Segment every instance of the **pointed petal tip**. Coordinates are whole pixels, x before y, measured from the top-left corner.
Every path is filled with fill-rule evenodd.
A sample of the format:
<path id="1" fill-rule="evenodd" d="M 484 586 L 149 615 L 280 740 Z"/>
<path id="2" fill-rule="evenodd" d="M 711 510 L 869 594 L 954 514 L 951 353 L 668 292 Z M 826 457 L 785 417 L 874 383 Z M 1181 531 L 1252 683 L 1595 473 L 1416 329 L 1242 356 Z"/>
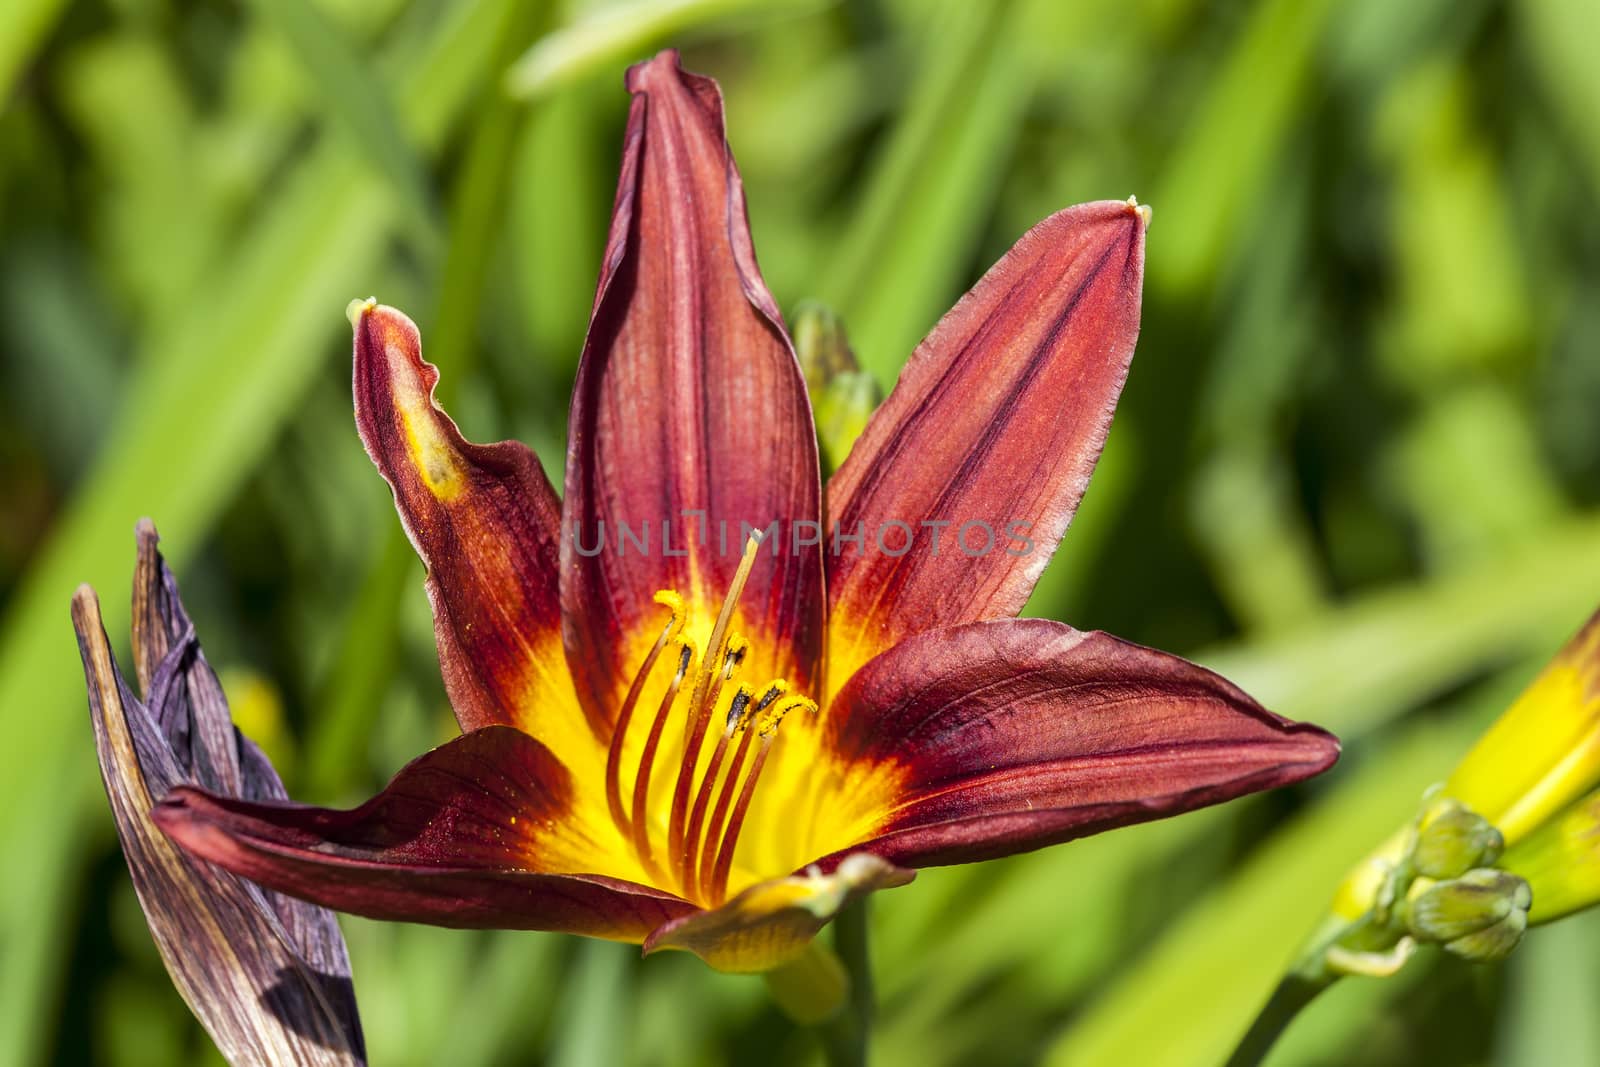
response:
<path id="1" fill-rule="evenodd" d="M 202 823 L 205 808 L 209 799 L 204 792 L 185 785 L 177 785 L 156 801 L 149 812 L 151 820 L 169 837 L 193 851 L 195 832 Z"/>
<path id="2" fill-rule="evenodd" d="M 375 309 L 378 305 L 375 297 L 353 299 L 346 305 L 345 314 L 353 329 L 359 329 L 361 322 L 367 313 Z"/>
<path id="3" fill-rule="evenodd" d="M 361 350 L 365 346 L 374 356 L 400 354 L 414 368 L 425 372 L 430 379 L 426 384 L 429 396 L 437 378 L 437 369 L 423 358 L 420 330 L 412 318 L 397 308 L 380 303 L 373 297 L 351 301 L 346 311 L 354 330 L 358 364 Z"/>
<path id="4" fill-rule="evenodd" d="M 1153 208 L 1148 204 L 1140 204 L 1136 196 L 1130 195 L 1126 202 L 1131 213 L 1137 215 L 1141 220 L 1144 228 L 1148 229 L 1153 217 Z"/>
<path id="5" fill-rule="evenodd" d="M 1342 753 L 1342 744 L 1337 736 L 1313 724 L 1286 720 L 1281 764 L 1283 775 L 1281 784 L 1286 785 L 1316 777 L 1330 769 L 1339 759 Z"/>
<path id="6" fill-rule="evenodd" d="M 82 582 L 76 588 L 72 597 L 72 609 L 75 622 L 79 622 L 91 613 L 98 613 L 98 598 L 94 589 L 88 582 Z"/>
<path id="7" fill-rule="evenodd" d="M 649 59 L 637 62 L 628 69 L 625 76 L 625 87 L 631 94 L 645 90 L 649 82 L 657 77 L 666 76 L 678 77 L 682 72 L 681 57 L 677 48 L 665 48 Z"/>
<path id="8" fill-rule="evenodd" d="M 150 820 L 170 840 L 188 854 L 204 861 L 227 866 L 227 859 L 238 850 L 238 845 L 218 820 L 226 815 L 204 791 L 180 784 L 175 786 L 153 804 L 149 811 Z"/>

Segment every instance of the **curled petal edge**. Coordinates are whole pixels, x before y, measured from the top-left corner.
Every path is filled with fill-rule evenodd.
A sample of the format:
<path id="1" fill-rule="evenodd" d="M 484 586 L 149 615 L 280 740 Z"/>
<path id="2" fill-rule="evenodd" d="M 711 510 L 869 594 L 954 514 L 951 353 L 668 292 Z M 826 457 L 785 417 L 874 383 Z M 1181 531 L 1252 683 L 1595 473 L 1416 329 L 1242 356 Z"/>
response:
<path id="1" fill-rule="evenodd" d="M 730 973 L 758 973 L 771 970 L 797 958 L 821 929 L 851 902 L 871 892 L 909 884 L 916 873 L 896 866 L 871 853 L 857 852 L 840 857 L 829 874 L 814 865 L 795 875 L 769 880 L 749 887 L 717 908 L 698 912 L 672 921 L 655 930 L 643 943 L 644 954 L 673 949 L 693 952 L 713 968 Z"/>

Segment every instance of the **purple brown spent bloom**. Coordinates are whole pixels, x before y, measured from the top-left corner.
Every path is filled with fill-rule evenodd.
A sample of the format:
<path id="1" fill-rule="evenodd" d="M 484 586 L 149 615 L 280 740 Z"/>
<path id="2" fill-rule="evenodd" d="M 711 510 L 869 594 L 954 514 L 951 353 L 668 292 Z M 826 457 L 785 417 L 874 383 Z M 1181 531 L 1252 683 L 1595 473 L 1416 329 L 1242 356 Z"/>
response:
<path id="1" fill-rule="evenodd" d="M 184 785 L 251 802 L 283 802 L 288 799 L 280 779 L 262 751 L 234 727 L 224 694 L 199 645 L 172 574 L 158 551 L 156 531 L 147 519 L 139 524 L 132 630 L 139 695 L 127 684 L 114 660 L 94 592 L 84 585 L 73 598 L 72 614 L 88 685 L 89 706 L 100 770 L 134 886 L 156 944 L 177 989 L 229 1062 L 327 1066 L 365 1064 L 364 1044 L 352 988 L 346 947 L 332 911 L 267 889 L 181 850 L 150 818 L 155 800 Z"/>

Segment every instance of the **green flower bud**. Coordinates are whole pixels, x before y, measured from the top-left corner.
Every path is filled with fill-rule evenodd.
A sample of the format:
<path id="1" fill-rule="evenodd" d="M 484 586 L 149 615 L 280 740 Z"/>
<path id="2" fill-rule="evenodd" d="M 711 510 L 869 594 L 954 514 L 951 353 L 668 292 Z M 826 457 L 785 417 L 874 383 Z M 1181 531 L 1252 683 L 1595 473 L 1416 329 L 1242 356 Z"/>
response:
<path id="1" fill-rule="evenodd" d="M 1484 818 L 1459 805 L 1451 805 L 1425 823 L 1419 833 L 1413 856 L 1413 865 L 1418 873 L 1429 878 L 1443 880 L 1459 878 L 1471 869 L 1492 866 L 1504 850 L 1504 839 L 1498 830 Z"/>
<path id="2" fill-rule="evenodd" d="M 792 327 L 796 353 L 808 387 L 814 395 L 824 390 L 829 382 L 840 375 L 857 372 L 860 368 L 841 321 L 831 309 L 816 301 L 804 301 L 795 308 Z"/>
<path id="3" fill-rule="evenodd" d="M 796 351 L 806 382 L 814 412 L 822 460 L 826 470 L 837 470 L 883 396 L 876 381 L 870 374 L 861 370 L 838 316 L 821 304 L 806 301 L 796 309 L 792 326 Z"/>
<path id="4" fill-rule="evenodd" d="M 1496 962 L 1505 958 L 1517 947 L 1526 929 L 1528 920 L 1526 910 L 1513 910 L 1503 919 L 1482 930 L 1443 944 L 1445 951 L 1470 962 Z"/>
<path id="5" fill-rule="evenodd" d="M 1418 940 L 1444 944 L 1459 956 L 1468 951 L 1484 951 L 1483 942 L 1494 942 L 1510 934 L 1512 942 L 1502 953 L 1511 950 L 1526 924 L 1526 914 L 1531 902 L 1531 890 L 1523 879 L 1504 871 L 1480 868 L 1465 872 L 1461 877 L 1432 886 L 1409 903 L 1406 914 L 1406 927 Z M 1460 952 L 1451 946 L 1509 922 L 1512 927 L 1469 944 Z"/>

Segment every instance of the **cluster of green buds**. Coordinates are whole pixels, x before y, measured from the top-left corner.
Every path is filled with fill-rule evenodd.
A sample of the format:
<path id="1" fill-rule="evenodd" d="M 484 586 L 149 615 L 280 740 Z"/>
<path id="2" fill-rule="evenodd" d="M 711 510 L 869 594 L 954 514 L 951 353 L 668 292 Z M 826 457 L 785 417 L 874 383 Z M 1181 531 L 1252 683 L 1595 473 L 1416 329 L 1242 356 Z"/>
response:
<path id="1" fill-rule="evenodd" d="M 1421 812 L 1353 868 L 1337 890 L 1329 915 L 1309 940 L 1230 1057 L 1228 1067 L 1258 1066 L 1296 1013 L 1344 975 L 1389 976 L 1399 971 L 1421 946 L 1429 945 L 1476 964 L 1500 961 L 1517 948 L 1528 929 L 1600 903 L 1600 616 L 1598 612 L 1563 648 L 1465 756 L 1448 779 L 1425 796 Z"/>
<path id="2" fill-rule="evenodd" d="M 1491 963 L 1514 950 L 1527 929 L 1600 903 L 1600 618 L 1597 614 L 1561 650 L 1425 802 L 1421 816 L 1395 834 L 1351 871 L 1338 891 L 1329 920 L 1312 941 L 1296 971 L 1303 977 L 1326 982 L 1342 974 L 1394 974 L 1420 944 L 1435 944 L 1464 959 Z"/>
<path id="3" fill-rule="evenodd" d="M 1398 857 L 1389 860 L 1372 896 L 1369 908 L 1352 923 L 1332 925 L 1329 937 L 1313 956 L 1330 976 L 1349 974 L 1384 976 L 1399 970 L 1419 944 L 1436 944 L 1451 954 L 1471 962 L 1492 962 L 1506 957 L 1519 943 L 1526 928 L 1533 894 L 1525 879 L 1495 866 L 1504 853 L 1504 835 L 1484 818 L 1455 799 L 1430 799 L 1413 825 L 1404 832 Z"/>

